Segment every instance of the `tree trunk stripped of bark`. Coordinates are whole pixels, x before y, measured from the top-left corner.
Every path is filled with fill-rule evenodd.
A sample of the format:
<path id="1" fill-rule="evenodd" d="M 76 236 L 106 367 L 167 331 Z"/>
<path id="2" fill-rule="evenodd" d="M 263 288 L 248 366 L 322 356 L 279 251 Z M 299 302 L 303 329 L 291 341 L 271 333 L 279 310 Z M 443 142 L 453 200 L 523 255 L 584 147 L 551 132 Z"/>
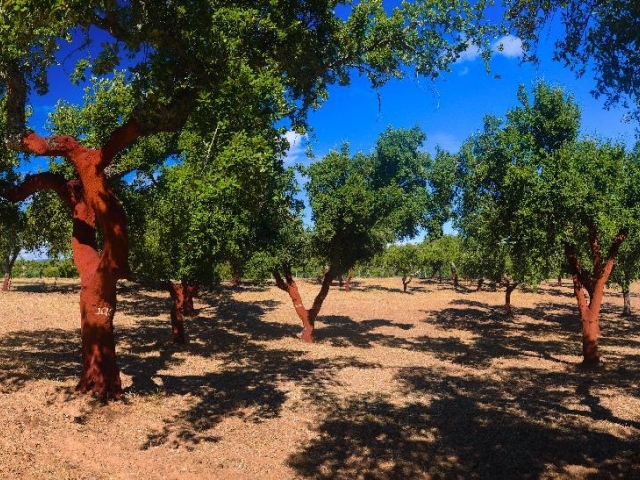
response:
<path id="1" fill-rule="evenodd" d="M 410 275 L 409 277 L 403 276 L 402 278 L 403 288 L 403 292 L 405 293 L 407 292 L 407 288 L 409 284 L 412 280 L 412 278 Z"/>
<path id="2" fill-rule="evenodd" d="M 621 230 L 614 238 L 605 259 L 602 255 L 599 238 L 595 226 L 590 225 L 589 230 L 589 241 L 593 266 L 593 272 L 588 272 L 583 268 L 577 255 L 575 245 L 569 244 L 565 245 L 565 255 L 568 261 L 571 271 L 575 295 L 578 305 L 582 327 L 583 365 L 588 366 L 597 366 L 600 361 L 600 355 L 598 349 L 598 343 L 600 331 L 599 324 L 599 316 L 604 294 L 604 289 L 615 262 L 615 258 L 622 243 L 626 238 L 628 234 L 626 229 Z"/>
<path id="3" fill-rule="evenodd" d="M 310 310 L 305 308 L 296 283 L 293 278 L 289 264 L 283 264 L 282 267 L 285 278 L 284 280 L 276 268 L 273 273 L 277 287 L 288 293 L 293 303 L 296 312 L 303 323 L 302 340 L 308 343 L 314 343 L 314 333 L 315 321 L 318 315 L 322 305 L 327 296 L 334 277 L 333 273 L 328 269 L 325 270 L 322 280 L 322 285 L 320 291 L 317 295 Z"/>
<path id="4" fill-rule="evenodd" d="M 185 297 L 184 296 L 183 283 L 175 283 L 167 282 L 167 288 L 169 291 L 172 301 L 171 311 L 170 316 L 171 320 L 172 334 L 173 342 L 177 344 L 185 344 L 184 319 L 182 311 L 184 304 Z"/>
<path id="5" fill-rule="evenodd" d="M 124 210 L 108 185 L 104 172 L 113 155 L 131 141 L 132 132 L 118 128 L 101 150 L 86 149 L 70 136 L 43 138 L 29 131 L 21 139 L 22 150 L 39 155 L 67 157 L 73 164 L 80 179 L 67 181 L 62 176 L 46 172 L 25 178 L 23 183 L 10 191 L 10 199 L 14 201 L 23 200 L 37 191 L 45 189 L 54 190 L 72 210 L 73 225 L 72 244 L 74 262 L 81 278 L 80 306 L 83 368 L 77 390 L 85 393 L 90 391 L 99 394 L 103 400 L 119 398 L 122 392 L 119 372 L 116 361 L 113 319 L 116 309 L 116 283 L 118 279 L 127 277 L 129 272 L 127 255 L 128 249 Z M 96 241 L 96 220 L 100 226 L 103 240 L 102 251 L 98 253 Z"/>
<path id="6" fill-rule="evenodd" d="M 513 311 L 511 308 L 511 293 L 517 288 L 518 284 L 516 283 L 508 283 L 504 295 L 504 308 L 507 314 L 507 316 L 512 317 L 513 315 Z"/>
<path id="7" fill-rule="evenodd" d="M 197 291 L 197 286 L 184 280 L 179 283 L 166 282 L 165 286 L 169 292 L 172 300 L 172 304 L 170 313 L 172 332 L 172 338 L 174 343 L 183 345 L 186 341 L 184 322 L 184 317 L 191 317 L 195 316 L 195 310 L 193 304 L 193 299 Z"/>
<path id="8" fill-rule="evenodd" d="M 194 299 L 198 294 L 198 285 L 183 280 L 182 285 L 184 300 L 182 308 L 183 314 L 187 317 L 194 317 L 196 314 L 194 306 Z"/>
<path id="9" fill-rule="evenodd" d="M 67 183 L 61 176 L 45 173 L 26 178 L 23 183 L 9 193 L 12 201 L 23 200 L 40 189 L 54 189 L 73 210 L 73 237 L 72 242 L 74 261 L 81 277 L 81 291 L 80 296 L 83 369 L 77 390 L 97 392 L 104 400 L 120 397 L 121 393 L 120 375 L 116 363 L 113 318 L 116 306 L 116 281 L 129 275 L 127 239 L 124 210 L 108 184 L 105 171 L 116 155 L 142 136 L 165 131 L 177 131 L 186 121 L 188 109 L 183 108 L 183 99 L 168 106 L 156 105 L 155 109 L 147 108 L 143 116 L 141 109 L 136 108 L 128 121 L 114 130 L 100 149 L 85 148 L 74 137 L 57 135 L 45 138 L 26 128 L 26 102 L 29 91 L 23 66 L 17 61 L 4 62 L 0 74 L 0 81 L 4 86 L 5 142 L 9 149 L 38 156 L 63 157 L 71 162 L 78 178 Z M 100 254 L 96 247 L 95 222 L 100 226 L 103 243 Z"/>

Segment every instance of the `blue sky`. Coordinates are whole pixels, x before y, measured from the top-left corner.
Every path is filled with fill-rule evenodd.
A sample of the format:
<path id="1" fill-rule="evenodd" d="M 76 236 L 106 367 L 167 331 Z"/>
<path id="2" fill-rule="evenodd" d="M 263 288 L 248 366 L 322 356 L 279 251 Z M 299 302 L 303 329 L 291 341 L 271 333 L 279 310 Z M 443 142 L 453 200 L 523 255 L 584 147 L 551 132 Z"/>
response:
<path id="1" fill-rule="evenodd" d="M 355 77 L 349 87 L 331 87 L 329 100 L 317 111 L 309 116 L 313 134 L 303 141 L 290 134 L 293 145 L 290 151 L 288 161 L 305 161 L 305 140 L 311 142 L 315 156 L 320 157 L 348 140 L 353 151 L 370 151 L 380 133 L 388 126 L 398 128 L 419 125 L 427 135 L 426 150 L 432 153 L 437 145 L 454 153 L 466 138 L 482 128 L 484 116 L 488 114 L 504 117 L 507 111 L 518 104 L 516 96 L 519 85 L 524 84 L 528 89 L 539 80 L 560 86 L 573 96 L 582 109 L 582 133 L 621 141 L 630 146 L 635 142 L 635 124 L 623 122 L 624 109 L 604 110 L 604 98 L 596 99 L 589 93 L 594 87 L 593 73 L 589 71 L 578 80 L 574 73 L 557 62 L 552 61 L 553 41 L 551 36 L 538 47 L 539 64 L 522 63 L 519 38 L 509 37 L 495 42 L 505 45 L 504 52 L 496 52 L 491 62 L 491 73 L 487 74 L 483 62 L 472 48 L 446 73 L 434 81 L 414 77 L 392 82 L 376 92 L 371 89 L 366 79 Z"/>

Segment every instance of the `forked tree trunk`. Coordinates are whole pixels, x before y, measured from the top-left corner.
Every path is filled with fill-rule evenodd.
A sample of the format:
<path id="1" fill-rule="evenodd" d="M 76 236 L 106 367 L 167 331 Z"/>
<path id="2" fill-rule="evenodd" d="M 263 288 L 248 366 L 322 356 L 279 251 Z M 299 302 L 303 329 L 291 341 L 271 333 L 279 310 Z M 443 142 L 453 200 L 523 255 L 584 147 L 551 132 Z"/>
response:
<path id="1" fill-rule="evenodd" d="M 114 154 L 130 143 L 133 132 L 122 128 L 115 131 L 103 149 L 94 150 L 83 147 L 72 137 L 53 137 L 45 139 L 29 131 L 21 140 L 23 150 L 39 155 L 64 156 L 74 164 L 79 179 L 67 181 L 60 175 L 44 173 L 26 177 L 23 183 L 10 191 L 10 199 L 14 201 L 23 200 L 37 191 L 45 189 L 54 190 L 73 211 L 73 224 L 72 243 L 74 263 L 80 275 L 81 284 L 80 301 L 83 368 L 77 390 L 85 393 L 89 391 L 99 394 L 103 400 L 120 397 L 122 391 L 121 381 L 116 359 L 113 319 L 116 309 L 116 284 L 118 279 L 127 277 L 129 272 L 127 256 L 128 250 L 124 210 L 107 183 L 104 170 Z M 100 226 L 103 240 L 102 251 L 98 253 L 96 241 L 96 220 Z"/>
<path id="2" fill-rule="evenodd" d="M 480 277 L 477 282 L 477 286 L 476 291 L 480 291 L 481 290 L 484 283 L 484 278 L 482 277 Z"/>
<path id="3" fill-rule="evenodd" d="M 291 272 L 291 267 L 287 264 L 282 265 L 284 276 L 284 280 L 276 268 L 273 273 L 277 287 L 288 293 L 292 301 L 295 310 L 303 324 L 303 329 L 301 337 L 303 341 L 310 343 L 314 343 L 314 332 L 316 320 L 322 305 L 328 294 L 330 286 L 333 282 L 334 276 L 330 269 L 325 269 L 320 290 L 315 299 L 310 309 L 305 309 L 299 290 Z"/>
<path id="4" fill-rule="evenodd" d="M 184 322 L 184 317 L 191 317 L 195 315 L 195 310 L 193 304 L 193 299 L 197 291 L 197 285 L 191 284 L 185 280 L 179 283 L 166 282 L 165 286 L 169 292 L 172 300 L 172 304 L 170 313 L 172 332 L 172 338 L 174 343 L 179 344 L 184 344 L 186 340 Z"/>
<path id="5" fill-rule="evenodd" d="M 593 270 L 591 274 L 583 268 L 578 258 L 575 245 L 569 244 L 565 245 L 565 254 L 570 267 L 574 288 L 574 292 L 578 305 L 582 327 L 583 364 L 587 366 L 599 365 L 600 355 L 598 349 L 598 344 L 600 331 L 599 324 L 599 317 L 606 283 L 613 268 L 620 245 L 626 238 L 628 234 L 626 229 L 621 230 L 614 238 L 605 259 L 602 255 L 598 235 L 595 226 L 589 226 L 589 241 L 593 266 Z M 586 292 L 590 296 L 587 301 Z"/>
<path id="6" fill-rule="evenodd" d="M 513 291 L 517 288 L 518 284 L 519 283 L 509 283 L 506 285 L 505 296 L 505 309 L 507 316 L 513 316 L 513 312 L 511 306 L 511 295 Z"/>
<path id="7" fill-rule="evenodd" d="M 632 314 L 631 306 L 630 293 L 629 287 L 628 286 L 623 289 L 622 293 L 623 297 L 623 307 L 622 316 L 631 316 Z"/>
<path id="8" fill-rule="evenodd" d="M 409 277 L 403 276 L 402 278 L 403 288 L 403 292 L 406 293 L 407 291 L 408 284 L 412 281 L 412 277 L 410 275 Z"/>
<path id="9" fill-rule="evenodd" d="M 113 321 L 116 305 L 116 281 L 129 275 L 127 239 L 124 210 L 108 184 L 105 171 L 115 156 L 141 136 L 166 131 L 177 131 L 186 121 L 186 111 L 181 100 L 170 106 L 160 106 L 143 114 L 136 108 L 128 121 L 114 130 L 100 149 L 88 149 L 71 136 L 54 136 L 45 138 L 26 128 L 26 104 L 28 88 L 23 66 L 17 61 L 4 62 L 0 76 L 4 84 L 5 142 L 9 149 L 38 156 L 65 157 L 74 167 L 78 180 L 66 183 L 62 177 L 46 173 L 26 178 L 23 184 L 13 189 L 8 195 L 12 201 L 23 200 L 40 189 L 54 189 L 73 210 L 73 237 L 72 242 L 74 261 L 81 277 L 81 292 L 80 296 L 83 369 L 77 389 L 83 392 L 92 391 L 97 393 L 105 400 L 121 396 L 121 383 L 116 361 Z M 101 228 L 102 250 L 98 253 L 95 241 L 95 222 Z"/>

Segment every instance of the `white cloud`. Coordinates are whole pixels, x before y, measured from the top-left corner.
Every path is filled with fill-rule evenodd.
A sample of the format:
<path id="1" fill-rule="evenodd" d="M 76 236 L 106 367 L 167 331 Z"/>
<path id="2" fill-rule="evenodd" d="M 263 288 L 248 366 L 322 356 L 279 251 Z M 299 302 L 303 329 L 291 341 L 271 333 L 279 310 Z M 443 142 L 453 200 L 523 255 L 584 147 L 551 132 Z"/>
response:
<path id="1" fill-rule="evenodd" d="M 480 55 L 480 50 L 477 45 L 472 44 L 467 47 L 467 49 L 462 52 L 458 58 L 455 63 L 471 62 L 477 59 Z"/>
<path id="2" fill-rule="evenodd" d="M 521 39 L 512 35 L 506 35 L 497 40 L 492 46 L 493 51 L 508 58 L 515 58 L 523 56 L 523 45 Z"/>
<path id="3" fill-rule="evenodd" d="M 293 131 L 288 131 L 284 135 L 289 144 L 289 148 L 286 154 L 284 161 L 287 164 L 291 164 L 305 160 L 306 150 L 306 143 L 307 135 L 302 135 L 297 133 Z"/>
<path id="4" fill-rule="evenodd" d="M 491 49 L 494 54 L 503 56 L 507 58 L 515 58 L 523 56 L 523 45 L 521 39 L 512 35 L 505 35 L 497 40 L 491 45 Z M 459 56 L 455 63 L 473 62 L 480 57 L 480 50 L 477 45 L 471 44 Z M 468 71 L 464 71 L 460 75 L 465 75 Z"/>
<path id="5" fill-rule="evenodd" d="M 469 72 L 469 68 L 465 66 L 458 74 L 460 76 L 464 76 L 468 74 Z"/>

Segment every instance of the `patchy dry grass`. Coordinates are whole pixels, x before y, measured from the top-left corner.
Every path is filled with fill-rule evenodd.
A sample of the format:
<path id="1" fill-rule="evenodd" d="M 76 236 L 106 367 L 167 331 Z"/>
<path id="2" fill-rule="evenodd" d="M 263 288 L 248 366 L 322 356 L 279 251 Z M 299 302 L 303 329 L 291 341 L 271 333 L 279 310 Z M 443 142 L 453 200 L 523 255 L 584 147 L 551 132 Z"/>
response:
<path id="1" fill-rule="evenodd" d="M 188 345 L 171 345 L 167 294 L 122 286 L 116 318 L 119 360 L 126 392 L 123 400 L 105 405 L 73 391 L 80 367 L 78 288 L 66 282 L 14 283 L 15 290 L 0 296 L 0 465 L 0 478 L 184 479 L 285 478 L 353 479 L 428 478 L 640 478 L 640 325 L 637 318 L 619 318 L 622 301 L 618 292 L 608 291 L 603 310 L 601 349 L 606 366 L 596 371 L 581 370 L 579 326 L 570 287 L 543 286 L 538 293 L 514 293 L 515 318 L 502 316 L 502 292 L 454 292 L 449 285 L 414 281 L 410 294 L 402 294 L 400 280 L 359 280 L 353 292 L 331 291 L 321 315 L 315 345 L 302 344 L 297 338 L 300 328 L 289 298 L 275 287 L 227 289 L 204 295 L 197 301 L 198 317 L 188 322 Z M 301 283 L 303 296 L 309 304 L 319 286 Z"/>

